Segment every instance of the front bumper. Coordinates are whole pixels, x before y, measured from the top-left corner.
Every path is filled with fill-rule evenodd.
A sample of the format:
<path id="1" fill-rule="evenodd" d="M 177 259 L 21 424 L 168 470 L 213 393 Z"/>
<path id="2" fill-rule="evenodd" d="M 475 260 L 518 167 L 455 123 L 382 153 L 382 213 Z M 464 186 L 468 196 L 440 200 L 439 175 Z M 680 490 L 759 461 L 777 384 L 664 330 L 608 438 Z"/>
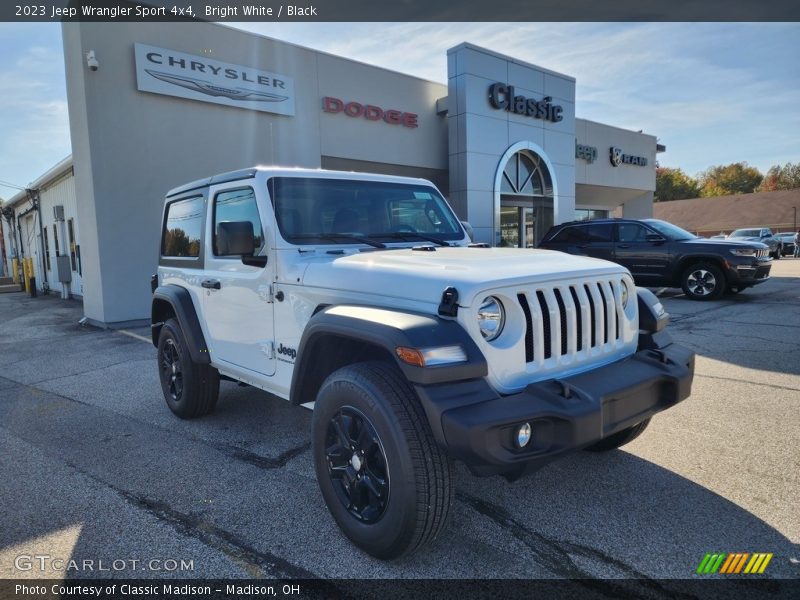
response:
<path id="1" fill-rule="evenodd" d="M 689 397 L 694 369 L 694 352 L 672 343 L 666 331 L 646 336 L 637 353 L 627 358 L 572 377 L 533 383 L 517 394 L 499 396 L 483 379 L 439 386 L 419 386 L 417 391 L 439 443 L 445 447 L 451 457 L 463 462 L 477 475 L 503 474 L 517 476 L 536 469 L 566 453 L 584 447 L 638 423 Z M 525 422 L 532 424 L 533 438 L 525 448 L 517 448 L 514 439 L 517 428 Z"/>
<path id="2" fill-rule="evenodd" d="M 728 265 L 726 271 L 726 277 L 729 285 L 736 287 L 748 287 L 762 283 L 769 279 L 773 259 L 767 258 L 765 259 L 754 259 L 734 260 L 728 261 Z"/>

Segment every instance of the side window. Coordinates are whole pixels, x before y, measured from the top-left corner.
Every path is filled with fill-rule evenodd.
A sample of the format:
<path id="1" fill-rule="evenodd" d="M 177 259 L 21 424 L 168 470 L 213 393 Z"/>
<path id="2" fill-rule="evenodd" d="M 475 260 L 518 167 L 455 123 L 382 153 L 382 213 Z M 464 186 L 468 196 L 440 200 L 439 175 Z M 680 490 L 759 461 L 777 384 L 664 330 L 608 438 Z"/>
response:
<path id="1" fill-rule="evenodd" d="M 596 223 L 585 226 L 587 237 L 587 241 L 594 242 L 612 242 L 612 223 Z"/>
<path id="2" fill-rule="evenodd" d="M 162 244 L 162 256 L 169 257 L 200 257 L 200 242 L 203 217 L 203 200 L 200 196 L 172 202 L 168 205 Z"/>
<path id="3" fill-rule="evenodd" d="M 222 222 L 229 222 L 248 221 L 252 223 L 254 235 L 254 247 L 253 254 L 258 255 L 264 246 L 264 238 L 262 226 L 254 191 L 251 187 L 217 193 L 214 202 L 213 237 L 213 247 L 214 255 L 218 256 L 217 239 L 218 224 Z"/>
<path id="4" fill-rule="evenodd" d="M 644 242 L 648 233 L 647 229 L 641 225 L 636 223 L 620 223 L 618 226 L 618 238 L 619 242 Z"/>
<path id="5" fill-rule="evenodd" d="M 580 226 L 574 226 L 572 227 L 567 227 L 563 229 L 557 234 L 553 240 L 554 242 L 565 243 L 579 243 L 588 241 L 586 227 Z"/>

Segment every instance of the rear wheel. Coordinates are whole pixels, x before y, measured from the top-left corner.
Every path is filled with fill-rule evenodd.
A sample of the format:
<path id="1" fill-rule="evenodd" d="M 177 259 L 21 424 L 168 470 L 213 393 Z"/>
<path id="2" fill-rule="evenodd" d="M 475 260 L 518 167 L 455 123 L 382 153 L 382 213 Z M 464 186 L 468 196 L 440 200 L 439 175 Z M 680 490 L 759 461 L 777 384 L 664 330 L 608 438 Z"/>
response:
<path id="1" fill-rule="evenodd" d="M 586 448 L 587 451 L 596 452 L 600 452 L 609 451 L 620 447 L 634 440 L 642 434 L 649 424 L 650 420 L 649 418 L 638 424 L 607 437 L 596 443 Z"/>
<path id="2" fill-rule="evenodd" d="M 711 300 L 717 298 L 724 292 L 726 285 L 724 275 L 720 269 L 715 265 L 711 263 L 696 263 L 687 267 L 682 276 L 682 289 L 689 298 L 697 300 Z"/>
<path id="3" fill-rule="evenodd" d="M 158 345 L 158 358 L 160 381 L 165 399 L 171 411 L 180 418 L 187 419 L 203 416 L 213 411 L 217 401 L 219 388 L 219 375 L 216 369 L 207 364 L 198 364 L 192 360 L 184 335 L 176 319 L 169 319 L 162 325 Z"/>
<path id="4" fill-rule="evenodd" d="M 401 374 L 391 365 L 379 362 L 367 362 L 344 367 L 331 374 L 323 384 L 317 396 L 312 419 L 312 454 L 318 482 L 324 499 L 333 517 L 346 536 L 367 553 L 382 559 L 393 559 L 415 551 L 435 538 L 444 527 L 452 500 L 452 463 L 436 444 L 425 414 L 413 392 Z"/>

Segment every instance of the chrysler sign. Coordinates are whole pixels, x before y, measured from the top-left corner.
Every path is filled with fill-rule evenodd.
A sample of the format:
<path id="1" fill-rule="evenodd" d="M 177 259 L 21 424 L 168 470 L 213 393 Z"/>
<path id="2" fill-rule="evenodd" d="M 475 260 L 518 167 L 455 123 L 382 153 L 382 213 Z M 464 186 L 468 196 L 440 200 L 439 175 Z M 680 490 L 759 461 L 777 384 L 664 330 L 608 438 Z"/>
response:
<path id="1" fill-rule="evenodd" d="M 291 116 L 295 114 L 294 82 L 290 77 L 245 66 L 221 62 L 202 56 L 193 55 L 137 43 L 135 47 L 135 56 L 138 90 L 148 92 Z"/>

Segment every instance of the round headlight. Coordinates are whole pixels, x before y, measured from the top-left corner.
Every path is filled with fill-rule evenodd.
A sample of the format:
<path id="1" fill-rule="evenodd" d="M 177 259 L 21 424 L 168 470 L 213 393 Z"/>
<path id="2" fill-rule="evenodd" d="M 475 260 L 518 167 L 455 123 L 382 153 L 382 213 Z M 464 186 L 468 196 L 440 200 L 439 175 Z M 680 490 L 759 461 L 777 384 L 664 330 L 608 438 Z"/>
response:
<path id="1" fill-rule="evenodd" d="M 621 297 L 623 309 L 627 307 L 628 302 L 629 298 L 629 291 L 628 284 L 623 280 L 621 288 Z"/>
<path id="2" fill-rule="evenodd" d="M 491 341 L 497 338 L 503 330 L 505 318 L 504 310 L 501 301 L 493 296 L 489 296 L 482 301 L 478 310 L 478 323 L 481 334 L 487 341 Z"/>

